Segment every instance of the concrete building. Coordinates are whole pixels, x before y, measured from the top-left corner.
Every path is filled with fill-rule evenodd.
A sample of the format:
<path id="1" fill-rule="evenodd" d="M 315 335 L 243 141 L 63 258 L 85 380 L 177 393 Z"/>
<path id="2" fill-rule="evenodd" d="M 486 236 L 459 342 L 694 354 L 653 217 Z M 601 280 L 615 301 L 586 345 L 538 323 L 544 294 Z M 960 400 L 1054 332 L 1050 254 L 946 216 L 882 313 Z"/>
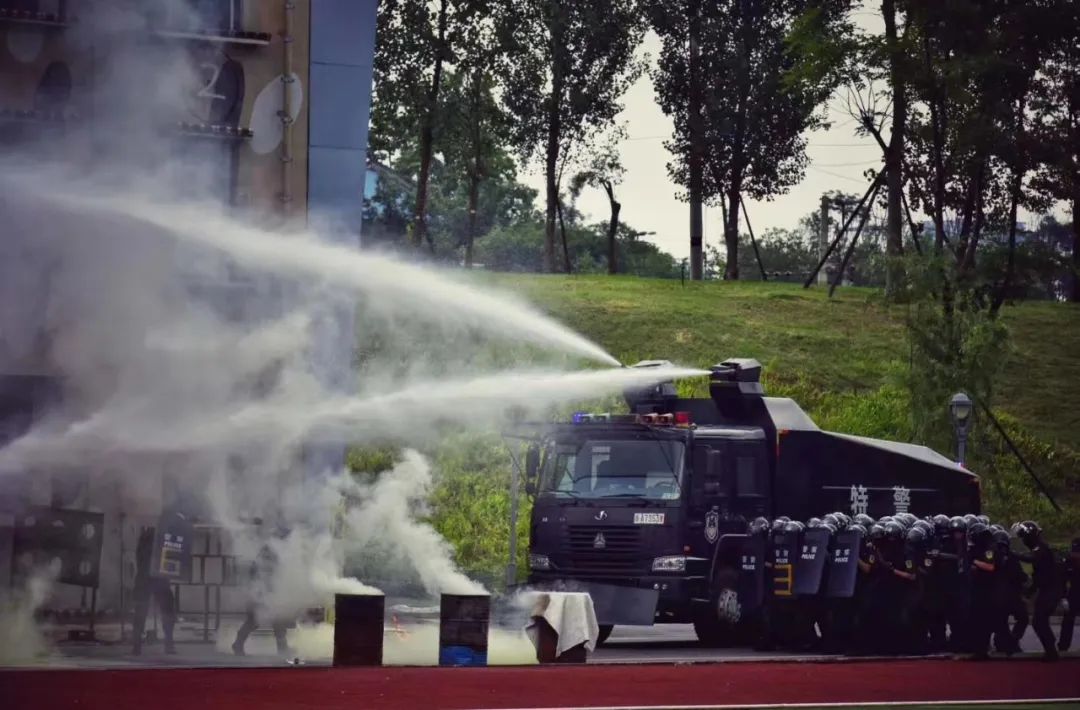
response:
<path id="1" fill-rule="evenodd" d="M 124 153 L 132 135 L 148 136 L 172 157 L 177 192 L 210 195 L 269 224 L 316 219 L 339 226 L 329 237 L 358 247 L 365 174 L 377 0 L 0 0 L 0 151 L 12 148 L 50 160 L 90 163 L 149 160 L 142 150 Z M 23 433 L 48 406 L 64 396 L 64 372 L 51 351 L 51 333 L 38 332 L 50 295 L 30 274 L 4 265 L 18 263 L 0 235 L 0 446 Z M 106 513 L 97 608 L 117 609 L 131 576 L 119 571 L 130 563 L 136 517 L 160 508 L 168 481 L 148 481 L 144 497 L 115 504 L 109 491 L 80 489 L 77 477 L 33 478 L 21 489 L 0 488 L 0 586 L 9 584 L 16 511 L 31 505 L 100 510 Z M 156 63 L 181 54 L 195 79 L 149 114 L 125 105 L 135 97 L 165 90 L 155 81 Z M 338 381 L 351 353 L 352 329 L 337 327 L 315 333 L 321 374 L 330 383 Z M 181 592 L 181 608 L 200 609 L 211 595 L 199 586 Z M 333 449 L 307 452 L 312 470 L 331 464 L 344 454 Z M 148 62 L 116 71 L 121 56 L 135 51 Z M 207 576 L 228 577 L 227 560 L 217 560 Z M 59 604 L 86 603 L 80 589 Z M 352 321 L 348 314 L 333 313 L 339 323 Z"/>

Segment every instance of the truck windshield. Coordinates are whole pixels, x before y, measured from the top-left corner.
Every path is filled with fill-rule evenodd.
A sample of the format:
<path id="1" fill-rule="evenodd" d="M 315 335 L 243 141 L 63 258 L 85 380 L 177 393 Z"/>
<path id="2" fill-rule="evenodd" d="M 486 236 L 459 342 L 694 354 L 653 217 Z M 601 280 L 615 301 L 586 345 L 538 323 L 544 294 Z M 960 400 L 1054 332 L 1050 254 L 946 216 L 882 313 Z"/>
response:
<path id="1" fill-rule="evenodd" d="M 572 498 L 611 498 L 626 497 L 662 500 L 677 500 L 680 496 L 681 477 L 683 472 L 684 444 L 678 441 L 641 439 L 589 440 L 557 443 L 553 455 L 548 456 L 540 481 L 539 494 Z"/>

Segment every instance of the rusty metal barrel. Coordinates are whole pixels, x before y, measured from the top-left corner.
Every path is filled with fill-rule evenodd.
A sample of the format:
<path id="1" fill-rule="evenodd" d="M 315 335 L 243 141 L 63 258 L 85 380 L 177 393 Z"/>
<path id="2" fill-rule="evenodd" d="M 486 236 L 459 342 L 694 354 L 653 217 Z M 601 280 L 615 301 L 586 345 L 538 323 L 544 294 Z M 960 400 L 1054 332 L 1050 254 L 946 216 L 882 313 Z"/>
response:
<path id="1" fill-rule="evenodd" d="M 488 636 L 490 616 L 490 597 L 486 595 L 465 595 L 443 594 L 441 598 L 440 613 L 439 662 L 440 666 L 487 666 Z"/>
<path id="2" fill-rule="evenodd" d="M 384 616 L 385 598 L 381 594 L 368 595 L 335 594 L 333 666 L 380 666 L 383 659 Z"/>

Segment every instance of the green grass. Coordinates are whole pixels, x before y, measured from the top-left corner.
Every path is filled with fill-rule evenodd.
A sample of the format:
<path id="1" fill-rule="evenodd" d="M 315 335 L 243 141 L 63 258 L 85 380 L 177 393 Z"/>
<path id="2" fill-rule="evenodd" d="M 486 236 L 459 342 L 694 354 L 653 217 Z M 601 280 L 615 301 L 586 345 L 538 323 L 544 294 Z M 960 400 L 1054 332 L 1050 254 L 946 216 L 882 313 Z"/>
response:
<path id="1" fill-rule="evenodd" d="M 805 379 L 817 388 L 839 393 L 859 393 L 875 390 L 904 368 L 909 353 L 905 338 L 905 306 L 886 306 L 876 289 L 842 288 L 831 300 L 819 286 L 806 291 L 796 284 L 709 282 L 680 285 L 680 281 L 601 276 L 490 275 L 495 285 L 520 295 L 592 339 L 625 363 L 658 357 L 689 365 L 707 366 L 734 355 L 760 359 L 773 381 L 790 382 Z M 1039 302 L 1007 307 L 1003 316 L 1013 335 L 1014 350 L 1000 384 L 997 405 L 1041 439 L 1080 451 L 1080 306 Z"/>

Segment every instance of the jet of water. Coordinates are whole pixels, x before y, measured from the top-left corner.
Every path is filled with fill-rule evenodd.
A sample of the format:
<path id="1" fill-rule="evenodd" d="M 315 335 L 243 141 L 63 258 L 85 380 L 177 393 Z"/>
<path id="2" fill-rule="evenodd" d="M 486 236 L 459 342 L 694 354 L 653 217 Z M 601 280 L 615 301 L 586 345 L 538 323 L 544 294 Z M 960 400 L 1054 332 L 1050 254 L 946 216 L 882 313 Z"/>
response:
<path id="1" fill-rule="evenodd" d="M 89 418 L 57 431 L 35 431 L 0 450 L 0 470 L 26 464 L 51 465 L 84 462 L 89 458 L 129 453 L 163 453 L 239 446 L 246 442 L 284 442 L 316 439 L 359 444 L 391 440 L 411 443 L 437 432 L 439 423 L 456 421 L 479 427 L 503 424 L 510 408 L 538 416 L 553 406 L 600 396 L 618 389 L 705 375 L 707 370 L 664 366 L 660 368 L 627 368 L 574 372 L 513 371 L 459 380 L 417 383 L 392 392 L 365 397 L 325 396 L 305 403 L 292 396 L 249 402 L 231 410 L 209 411 L 197 419 L 172 420 L 168 411 L 162 412 L 163 420 L 155 419 L 152 411 L 104 408 Z"/>
<path id="2" fill-rule="evenodd" d="M 37 195 L 71 209 L 130 219 L 155 229 L 131 230 L 136 233 L 169 236 L 229 255 L 247 267 L 259 268 L 276 275 L 308 280 L 319 280 L 370 295 L 380 308 L 405 310 L 411 317 L 429 307 L 432 319 L 457 318 L 492 335 L 510 336 L 616 367 L 621 363 L 592 341 L 507 295 L 479 290 L 428 269 L 406 264 L 396 260 L 323 241 L 314 235 L 288 236 L 252 227 L 204 205 L 166 203 L 123 194 L 73 190 L 69 181 L 42 186 Z M 5 191 L 34 190 L 26 183 L 40 178 L 20 176 L 19 180 L 3 178 Z"/>

